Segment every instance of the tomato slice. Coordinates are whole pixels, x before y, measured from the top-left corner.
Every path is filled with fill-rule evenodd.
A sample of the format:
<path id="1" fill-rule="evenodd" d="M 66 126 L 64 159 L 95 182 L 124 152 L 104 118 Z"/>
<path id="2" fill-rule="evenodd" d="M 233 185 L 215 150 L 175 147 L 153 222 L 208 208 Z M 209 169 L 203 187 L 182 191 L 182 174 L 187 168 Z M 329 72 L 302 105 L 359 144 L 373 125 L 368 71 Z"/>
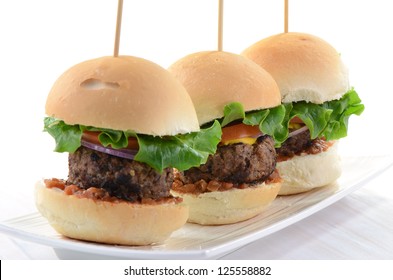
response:
<path id="1" fill-rule="evenodd" d="M 98 137 L 100 133 L 101 132 L 88 131 L 84 131 L 82 137 L 82 139 L 88 142 L 98 145 L 102 145 L 99 140 Z M 128 140 L 128 144 L 127 149 L 137 150 L 139 147 L 137 139 L 134 137 L 129 137 Z"/>
<path id="2" fill-rule="evenodd" d="M 226 142 L 230 140 L 245 138 L 249 137 L 252 138 L 256 138 L 262 135 L 262 133 L 259 128 L 259 126 L 254 126 L 248 125 L 241 123 L 223 127 L 222 130 L 222 135 L 221 142 Z"/>
<path id="3" fill-rule="evenodd" d="M 294 123 L 303 124 L 304 122 L 298 117 L 297 116 L 293 117 L 290 121 L 290 123 Z"/>

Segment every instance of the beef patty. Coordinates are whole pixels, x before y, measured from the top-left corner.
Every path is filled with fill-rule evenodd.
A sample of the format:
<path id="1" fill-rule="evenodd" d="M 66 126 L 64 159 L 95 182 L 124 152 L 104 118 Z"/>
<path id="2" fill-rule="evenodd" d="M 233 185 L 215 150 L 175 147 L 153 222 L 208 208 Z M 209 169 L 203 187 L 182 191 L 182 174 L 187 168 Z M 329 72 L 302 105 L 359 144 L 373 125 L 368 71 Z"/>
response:
<path id="1" fill-rule="evenodd" d="M 216 153 L 208 158 L 207 162 L 199 167 L 194 167 L 184 172 L 184 176 L 185 184 L 190 183 L 194 183 L 202 179 L 207 182 L 213 180 L 225 182 L 230 182 L 236 184 L 251 184 L 263 182 L 270 176 L 275 169 L 276 163 L 276 152 L 274 146 L 274 140 L 269 136 L 265 135 L 258 138 L 256 142 L 252 145 L 240 143 L 218 146 Z"/>
<path id="2" fill-rule="evenodd" d="M 308 129 L 303 132 L 288 138 L 280 147 L 276 149 L 278 160 L 279 161 L 285 160 L 290 158 L 296 155 L 300 155 L 304 153 L 309 154 L 316 154 L 323 151 L 327 150 L 330 144 L 322 138 L 310 139 L 310 132 Z"/>
<path id="3" fill-rule="evenodd" d="M 114 156 L 86 148 L 82 146 L 75 153 L 69 154 L 69 171 L 67 184 L 73 184 L 83 189 L 87 189 L 90 187 L 95 187 L 104 189 L 112 196 L 132 202 L 139 201 L 143 198 L 147 198 L 156 199 L 170 196 L 170 189 L 173 182 L 173 170 L 170 168 L 164 169 L 161 174 L 149 166 L 143 163 Z"/>

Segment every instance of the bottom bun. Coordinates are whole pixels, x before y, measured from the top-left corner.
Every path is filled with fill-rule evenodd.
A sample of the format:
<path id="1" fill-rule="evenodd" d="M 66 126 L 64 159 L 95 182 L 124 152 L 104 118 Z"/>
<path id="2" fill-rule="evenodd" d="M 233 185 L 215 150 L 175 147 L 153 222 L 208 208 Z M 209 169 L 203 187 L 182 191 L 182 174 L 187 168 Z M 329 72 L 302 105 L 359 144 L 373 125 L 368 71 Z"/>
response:
<path id="1" fill-rule="evenodd" d="M 36 205 L 41 214 L 47 219 L 52 227 L 61 234 L 68 237 L 78 239 L 103 243 L 125 245 L 147 245 L 164 241 L 176 230 L 186 223 L 188 216 L 188 208 L 181 204 L 170 203 L 156 204 L 137 204 L 126 202 L 111 202 L 86 198 L 82 198 L 72 195 L 66 195 L 62 190 L 55 188 L 47 188 L 41 180 L 36 185 L 35 189 Z"/>
<path id="2" fill-rule="evenodd" d="M 277 162 L 277 168 L 283 181 L 282 186 L 278 195 L 287 195 L 300 193 L 312 190 L 312 189 L 325 186 L 337 180 L 341 174 L 341 167 L 340 158 L 338 154 L 338 143 L 336 142 L 325 151 L 317 154 L 311 154 L 295 156 L 290 159 L 285 161 Z"/>
<path id="3" fill-rule="evenodd" d="M 261 213 L 265 207 L 269 205 L 276 197 L 280 189 L 281 183 L 273 183 L 267 184 L 263 183 L 263 184 L 243 189 L 234 188 L 226 191 L 222 191 L 208 192 L 200 194 L 183 193 L 172 191 L 173 196 L 179 196 L 183 198 L 183 202 L 189 206 L 189 215 L 188 222 L 204 225 L 218 225 L 235 223 L 249 219 Z"/>

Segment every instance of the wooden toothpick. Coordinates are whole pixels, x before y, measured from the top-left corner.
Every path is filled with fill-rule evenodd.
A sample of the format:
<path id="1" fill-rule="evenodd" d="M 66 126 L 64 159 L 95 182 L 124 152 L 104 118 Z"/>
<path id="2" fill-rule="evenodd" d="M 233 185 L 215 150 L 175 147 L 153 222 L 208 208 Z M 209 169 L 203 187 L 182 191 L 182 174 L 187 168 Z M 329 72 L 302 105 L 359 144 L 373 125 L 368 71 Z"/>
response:
<path id="1" fill-rule="evenodd" d="M 218 51 L 222 51 L 223 47 L 223 0 L 219 0 L 218 7 Z"/>
<path id="2" fill-rule="evenodd" d="M 121 26 L 122 16 L 123 4 L 123 0 L 118 0 L 117 20 L 116 25 L 116 31 L 115 38 L 114 51 L 113 56 L 116 57 L 118 56 L 119 52 L 120 36 Z"/>
<path id="3" fill-rule="evenodd" d="M 285 0 L 284 9 L 284 33 L 287 33 L 288 31 L 288 1 L 290 0 Z"/>

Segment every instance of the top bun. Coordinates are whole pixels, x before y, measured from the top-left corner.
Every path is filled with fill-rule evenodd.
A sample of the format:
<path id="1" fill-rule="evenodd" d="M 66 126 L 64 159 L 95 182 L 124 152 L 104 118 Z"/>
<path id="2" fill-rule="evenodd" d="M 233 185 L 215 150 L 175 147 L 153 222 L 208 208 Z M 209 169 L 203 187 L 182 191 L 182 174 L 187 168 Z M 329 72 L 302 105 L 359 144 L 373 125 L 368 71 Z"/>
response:
<path id="1" fill-rule="evenodd" d="M 240 102 L 243 106 L 245 111 L 255 110 L 274 107 L 280 105 L 281 99 L 278 86 L 270 74 L 253 62 L 239 55 L 231 53 L 219 51 L 204 51 L 191 54 L 182 58 L 169 67 L 169 71 L 183 84 L 191 97 L 194 104 L 200 125 L 215 119 L 223 117 L 223 109 L 228 103 L 235 102 Z"/>
<path id="2" fill-rule="evenodd" d="M 72 67 L 59 77 L 53 86 L 47 98 L 46 105 L 46 114 L 59 119 L 70 125 L 77 124 L 125 131 L 129 130 L 139 133 L 157 136 L 181 134 L 199 130 L 199 125 L 192 102 L 184 87 L 166 70 L 153 62 L 140 58 L 129 56 L 120 56 L 118 57 L 103 57 L 82 62 Z"/>
<path id="3" fill-rule="evenodd" d="M 339 53 L 329 44 L 325 41 L 315 36 L 309 34 L 289 32 L 275 35 L 264 39 L 252 45 L 241 54 L 252 60 L 268 71 L 275 79 L 280 89 L 283 102 L 288 102 L 305 101 L 319 104 L 331 100 L 338 99 L 349 90 L 348 71 L 342 61 Z"/>

